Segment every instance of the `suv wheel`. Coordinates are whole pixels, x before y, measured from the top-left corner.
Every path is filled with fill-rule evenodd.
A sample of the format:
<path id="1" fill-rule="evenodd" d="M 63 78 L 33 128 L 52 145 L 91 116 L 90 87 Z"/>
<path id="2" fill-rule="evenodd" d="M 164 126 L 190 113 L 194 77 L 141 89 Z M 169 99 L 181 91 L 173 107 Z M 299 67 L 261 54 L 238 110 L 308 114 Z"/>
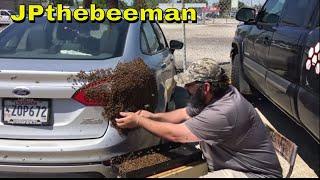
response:
<path id="1" fill-rule="evenodd" d="M 240 80 L 241 66 L 240 55 L 238 54 L 236 54 L 232 62 L 231 79 L 231 84 L 239 90 L 240 90 Z"/>
<path id="2" fill-rule="evenodd" d="M 244 95 L 252 97 L 257 98 L 261 97 L 261 94 L 244 79 L 242 72 L 241 65 L 241 61 L 240 56 L 238 53 L 234 58 L 232 63 L 231 78 L 231 84 L 236 88 Z"/>

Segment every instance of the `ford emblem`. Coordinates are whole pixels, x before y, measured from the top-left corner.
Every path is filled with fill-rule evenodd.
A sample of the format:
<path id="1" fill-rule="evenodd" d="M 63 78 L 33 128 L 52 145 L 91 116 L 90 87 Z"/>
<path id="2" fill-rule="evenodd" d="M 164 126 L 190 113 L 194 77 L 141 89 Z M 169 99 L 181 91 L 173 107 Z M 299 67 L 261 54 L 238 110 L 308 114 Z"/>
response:
<path id="1" fill-rule="evenodd" d="M 26 96 L 30 94 L 30 90 L 29 90 L 25 88 L 17 88 L 13 90 L 13 92 L 15 95 L 22 96 Z"/>

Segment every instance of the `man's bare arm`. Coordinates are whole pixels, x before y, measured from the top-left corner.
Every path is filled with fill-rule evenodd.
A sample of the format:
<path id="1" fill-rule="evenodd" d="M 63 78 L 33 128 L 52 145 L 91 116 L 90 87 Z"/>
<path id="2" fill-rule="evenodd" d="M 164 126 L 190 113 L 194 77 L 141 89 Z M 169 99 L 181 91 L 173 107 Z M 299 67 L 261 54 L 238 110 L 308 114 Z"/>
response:
<path id="1" fill-rule="evenodd" d="M 145 111 L 140 111 L 138 114 L 142 116 L 156 121 L 163 122 L 171 123 L 176 124 L 182 123 L 184 121 L 190 118 L 190 117 L 187 113 L 186 108 L 181 108 L 183 109 L 178 109 L 170 112 L 162 113 L 152 113 Z"/>
<path id="2" fill-rule="evenodd" d="M 124 118 L 118 119 L 116 119 L 118 128 L 134 128 L 138 126 L 142 127 L 152 133 L 158 136 L 166 139 L 170 141 L 183 143 L 196 142 L 200 142 L 199 138 L 194 135 L 187 127 L 184 123 L 176 124 L 174 124 L 166 122 L 161 122 L 153 120 L 150 119 L 142 116 L 140 116 L 134 113 L 127 113 L 123 112 L 119 114 Z"/>

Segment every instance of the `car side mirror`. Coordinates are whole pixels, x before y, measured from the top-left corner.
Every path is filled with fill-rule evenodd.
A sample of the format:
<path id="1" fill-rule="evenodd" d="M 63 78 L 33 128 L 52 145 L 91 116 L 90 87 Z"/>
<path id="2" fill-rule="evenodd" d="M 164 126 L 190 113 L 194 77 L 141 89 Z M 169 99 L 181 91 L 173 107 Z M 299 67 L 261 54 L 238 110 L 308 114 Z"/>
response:
<path id="1" fill-rule="evenodd" d="M 175 40 L 171 40 L 170 43 L 170 49 L 172 53 L 176 50 L 178 49 L 182 49 L 184 45 L 182 42 Z"/>
<path id="2" fill-rule="evenodd" d="M 256 10 L 251 8 L 242 8 L 237 12 L 236 16 L 236 20 L 247 23 L 252 22 L 254 22 L 256 17 Z"/>

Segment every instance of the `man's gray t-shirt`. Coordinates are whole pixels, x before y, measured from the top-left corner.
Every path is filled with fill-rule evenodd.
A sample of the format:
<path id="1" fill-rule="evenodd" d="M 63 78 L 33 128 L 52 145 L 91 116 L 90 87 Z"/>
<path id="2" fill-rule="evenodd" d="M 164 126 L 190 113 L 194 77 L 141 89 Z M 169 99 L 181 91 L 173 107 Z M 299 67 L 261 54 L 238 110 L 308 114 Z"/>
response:
<path id="1" fill-rule="evenodd" d="M 201 140 L 200 146 L 207 161 L 210 170 L 231 169 L 247 173 L 249 176 L 276 177 L 282 177 L 282 170 L 271 141 L 263 124 L 259 116 L 252 105 L 242 96 L 236 88 L 230 86 L 230 90 L 221 98 L 214 101 L 199 113 L 196 113 L 192 107 L 187 107 L 187 112 L 193 118 L 186 121 L 185 124 L 191 132 Z"/>

